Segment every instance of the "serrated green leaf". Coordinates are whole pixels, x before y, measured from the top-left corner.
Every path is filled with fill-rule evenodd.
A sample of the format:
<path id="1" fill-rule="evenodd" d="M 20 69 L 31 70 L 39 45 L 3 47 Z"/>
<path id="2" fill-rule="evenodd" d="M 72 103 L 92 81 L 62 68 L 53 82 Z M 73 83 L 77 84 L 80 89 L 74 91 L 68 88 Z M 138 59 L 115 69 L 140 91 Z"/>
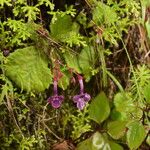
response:
<path id="1" fill-rule="evenodd" d="M 42 53 L 38 50 L 31 46 L 32 47 L 28 47 L 21 49 L 19 49 L 14 52 L 11 54 L 10 55 L 7 60 L 7 63 L 5 64 L 6 74 L 12 80 L 23 90 L 29 91 L 33 91 L 38 92 L 43 91 L 48 87 L 51 82 L 52 79 L 50 70 L 48 67 L 48 63 L 46 59 Z"/>
<path id="2" fill-rule="evenodd" d="M 127 136 L 127 140 L 128 146 L 129 146 L 131 150 L 135 150 L 141 145 L 144 140 L 146 136 L 146 133 L 144 127 L 140 122 L 136 121 L 135 121 L 131 123 L 130 123 L 128 127 Z"/>
<path id="3" fill-rule="evenodd" d="M 112 138 L 117 139 L 121 138 L 125 133 L 126 129 L 126 126 L 127 122 L 125 121 L 114 121 L 109 123 L 108 124 L 108 133 Z"/>
<path id="4" fill-rule="evenodd" d="M 110 110 L 109 101 L 104 92 L 102 92 L 99 94 L 94 98 L 89 106 L 89 114 L 90 118 L 100 124 L 102 122 L 107 119 L 110 113 Z"/>

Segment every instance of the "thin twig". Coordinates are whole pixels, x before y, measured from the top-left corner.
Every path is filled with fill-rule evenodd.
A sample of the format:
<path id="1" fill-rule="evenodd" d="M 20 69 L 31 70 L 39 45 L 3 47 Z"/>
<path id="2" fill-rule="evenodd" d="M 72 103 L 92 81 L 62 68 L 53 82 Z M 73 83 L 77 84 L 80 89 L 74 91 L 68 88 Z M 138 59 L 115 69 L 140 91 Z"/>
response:
<path id="1" fill-rule="evenodd" d="M 47 108 L 48 104 L 48 102 L 44 107 L 42 116 L 42 120 L 41 121 L 44 126 L 48 131 L 50 133 L 54 136 L 59 140 L 63 139 L 61 138 L 54 133 L 45 123 L 45 112 Z"/>
<path id="2" fill-rule="evenodd" d="M 24 137 L 24 136 L 19 126 L 15 117 L 11 103 L 9 98 L 8 97 L 7 95 L 6 97 L 7 101 L 7 105 L 6 106 L 9 112 L 10 112 L 10 116 L 11 115 L 14 122 L 19 131 L 23 137 Z"/>

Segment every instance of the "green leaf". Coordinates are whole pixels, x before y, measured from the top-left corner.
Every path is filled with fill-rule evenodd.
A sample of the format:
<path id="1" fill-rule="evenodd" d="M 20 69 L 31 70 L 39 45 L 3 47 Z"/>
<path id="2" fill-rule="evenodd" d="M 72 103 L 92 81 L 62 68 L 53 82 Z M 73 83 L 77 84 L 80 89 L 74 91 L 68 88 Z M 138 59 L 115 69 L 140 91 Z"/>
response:
<path id="1" fill-rule="evenodd" d="M 93 64 L 95 60 L 94 59 L 94 50 L 90 47 L 86 47 L 83 49 L 82 50 L 79 56 L 76 55 L 71 53 L 72 52 L 66 51 L 64 54 L 65 59 L 67 64 L 70 68 L 73 68 L 76 72 L 84 74 L 85 78 L 89 80 L 92 75 L 92 70 Z"/>
<path id="2" fill-rule="evenodd" d="M 77 146 L 77 150 L 92 150 L 91 138 L 89 138 L 85 140 L 84 141 L 79 143 Z"/>
<path id="3" fill-rule="evenodd" d="M 65 74 L 63 74 L 63 76 L 60 80 L 59 78 L 58 86 L 64 90 L 66 90 L 69 84 L 70 79 L 69 75 Z"/>
<path id="4" fill-rule="evenodd" d="M 145 25 L 147 32 L 148 37 L 150 40 L 150 24 L 148 20 L 145 24 Z"/>
<path id="5" fill-rule="evenodd" d="M 129 146 L 131 150 L 135 150 L 136 149 L 141 145 L 144 140 L 146 136 L 146 132 L 143 125 L 139 122 L 137 121 L 132 122 L 131 124 L 129 124 L 128 128 L 129 128 L 127 132 L 127 140 L 128 146 Z"/>
<path id="6" fill-rule="evenodd" d="M 81 70 L 79 65 L 79 61 L 77 56 L 68 51 L 69 52 L 65 52 L 64 55 L 66 62 L 68 66 L 69 67 L 75 70 L 76 72 L 81 73 Z"/>
<path id="7" fill-rule="evenodd" d="M 62 15 L 57 15 L 55 19 L 57 19 L 53 22 L 51 22 L 50 27 L 51 31 L 51 35 L 54 37 L 60 39 L 58 38 L 63 38 L 62 35 L 66 35 L 64 34 L 70 32 L 72 28 L 70 27 L 72 27 L 72 23 L 71 18 L 69 15 L 61 16 Z"/>
<path id="8" fill-rule="evenodd" d="M 126 93 L 122 92 L 123 93 L 117 93 L 114 98 L 114 104 L 117 111 L 122 112 L 126 112 L 130 111 L 134 109 L 134 105 L 132 100 L 130 96 Z"/>
<path id="9" fill-rule="evenodd" d="M 129 93 L 121 92 L 123 93 L 119 92 L 121 93 L 117 93 L 114 98 L 115 111 L 118 112 L 119 112 L 120 116 L 121 121 L 122 120 L 125 120 L 132 119 L 132 115 L 133 116 L 137 119 L 140 119 L 142 117 L 143 113 L 141 109 L 137 107 L 136 108 L 136 104 L 134 104 L 133 100 L 130 94 Z"/>
<path id="10" fill-rule="evenodd" d="M 88 46 L 83 49 L 82 50 L 78 58 L 79 60 L 79 64 L 83 74 L 87 77 L 92 76 L 92 73 L 91 72 L 94 65 L 95 60 L 95 56 L 94 49 L 92 47 Z"/>
<path id="11" fill-rule="evenodd" d="M 104 147 L 108 145 L 108 142 L 107 144 L 102 134 L 98 132 L 97 132 L 93 134 L 93 136 L 78 144 L 77 146 L 77 150 L 103 150 Z"/>
<path id="12" fill-rule="evenodd" d="M 107 135 L 102 134 L 98 132 L 95 133 L 89 138 L 85 140 L 77 145 L 77 150 L 123 150 L 122 146 L 121 146 L 118 144 L 112 141 L 109 141 L 108 137 L 107 136 Z"/>
<path id="13" fill-rule="evenodd" d="M 117 139 L 121 138 L 125 133 L 126 129 L 126 126 L 127 122 L 125 121 L 115 121 L 108 123 L 108 135 L 109 133 L 111 137 L 112 135 L 112 138 Z"/>
<path id="14" fill-rule="evenodd" d="M 110 113 L 110 110 L 109 101 L 104 92 L 102 92 L 96 96 L 97 97 L 93 99 L 89 107 L 89 114 L 90 118 L 100 124 L 102 122 L 107 119 Z"/>
<path id="15" fill-rule="evenodd" d="M 53 20 L 55 18 L 54 22 L 51 22 L 50 27 L 52 37 L 57 38 L 55 39 L 59 40 L 63 42 L 67 40 L 65 39 L 67 39 L 71 38 L 70 34 L 72 31 L 77 32 L 78 32 L 78 28 L 77 28 L 76 24 L 73 23 L 70 16 L 68 15 L 66 15 L 62 16 L 58 14 L 55 16 L 53 16 Z"/>
<path id="16" fill-rule="evenodd" d="M 102 134 L 98 132 L 96 132 L 92 137 L 92 149 L 90 150 L 123 150 L 122 146 L 121 146 L 118 144 L 114 142 L 109 140 L 108 136 L 106 134 Z"/>
<path id="17" fill-rule="evenodd" d="M 48 64 L 47 60 L 42 53 L 38 50 L 31 46 L 32 47 L 27 47 L 22 49 L 18 49 L 14 52 L 8 57 L 7 62 L 5 66 L 6 70 L 6 75 L 12 79 L 22 90 L 39 92 L 42 91 L 44 91 L 48 87 L 51 82 L 52 79 L 50 69 L 48 68 Z"/>
<path id="18" fill-rule="evenodd" d="M 146 101 L 146 102 L 150 104 L 150 82 L 148 85 L 144 87 L 144 94 Z"/>
<path id="19" fill-rule="evenodd" d="M 96 150 L 103 149 L 103 148 L 105 145 L 105 140 L 102 134 L 98 132 L 94 133 L 94 135 L 92 137 L 92 150 Z"/>
<path id="20" fill-rule="evenodd" d="M 109 142 L 109 143 L 111 150 L 124 150 L 122 146 L 114 142 L 110 141 Z"/>
<path id="21" fill-rule="evenodd" d="M 114 108 L 111 112 L 111 119 L 114 120 L 123 120 L 121 121 L 126 120 L 126 113 L 123 113 L 116 111 Z"/>
<path id="22" fill-rule="evenodd" d="M 150 147 L 150 136 L 149 134 L 146 140 L 146 142 Z"/>

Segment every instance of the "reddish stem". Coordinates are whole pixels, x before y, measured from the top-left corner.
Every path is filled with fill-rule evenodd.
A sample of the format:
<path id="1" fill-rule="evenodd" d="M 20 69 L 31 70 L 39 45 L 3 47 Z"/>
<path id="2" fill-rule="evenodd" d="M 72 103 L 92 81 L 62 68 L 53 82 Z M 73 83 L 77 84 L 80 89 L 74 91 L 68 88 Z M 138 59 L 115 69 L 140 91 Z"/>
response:
<path id="1" fill-rule="evenodd" d="M 56 81 L 54 77 L 53 87 L 53 91 L 55 96 L 59 95 L 58 94 L 57 85 L 58 84 L 57 79 Z"/>
<path id="2" fill-rule="evenodd" d="M 84 93 L 84 89 L 83 78 L 82 76 L 78 74 L 79 75 L 77 75 L 80 86 L 80 94 L 83 94 Z"/>

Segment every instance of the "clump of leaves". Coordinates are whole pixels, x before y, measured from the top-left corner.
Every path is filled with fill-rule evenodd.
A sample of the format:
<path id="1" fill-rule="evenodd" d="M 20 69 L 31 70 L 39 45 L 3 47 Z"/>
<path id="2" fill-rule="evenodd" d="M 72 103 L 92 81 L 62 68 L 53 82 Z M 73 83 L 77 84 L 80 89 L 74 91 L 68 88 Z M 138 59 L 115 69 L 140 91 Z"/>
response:
<path id="1" fill-rule="evenodd" d="M 73 22 L 72 21 L 70 16 L 66 14 L 67 15 L 55 14 L 57 15 L 53 16 L 50 26 L 51 34 L 51 36 L 59 41 L 67 43 L 68 46 L 72 47 L 73 45 L 82 46 L 86 46 L 86 42 L 84 40 L 83 35 L 82 37 L 79 33 L 79 27 L 77 23 Z"/>
<path id="2" fill-rule="evenodd" d="M 43 91 L 49 88 L 51 93 L 51 81 L 53 77 L 53 72 L 56 60 L 61 64 L 62 77 L 58 83 L 59 87 L 67 93 L 74 93 L 74 89 L 68 89 L 72 75 L 79 74 L 84 75 L 85 80 L 89 83 L 87 87 L 89 90 L 95 88 L 91 96 L 95 96 L 89 105 L 82 111 L 74 111 L 72 108 L 63 125 L 72 124 L 71 132 L 68 132 L 70 128 L 65 131 L 63 126 L 63 136 L 66 137 L 67 133 L 72 133 L 67 137 L 79 142 L 77 150 L 93 150 L 106 149 L 123 150 L 122 146 L 118 144 L 120 142 L 127 145 L 131 149 L 138 149 L 144 140 L 148 143 L 149 139 L 148 134 L 149 119 L 150 85 L 149 79 L 150 73 L 149 69 L 146 65 L 140 66 L 136 69 L 133 66 L 122 38 L 128 31 L 129 27 L 139 22 L 141 14 L 141 10 L 140 1 L 134 0 L 123 0 L 119 1 L 109 0 L 105 1 L 89 0 L 85 0 L 85 7 L 81 4 L 81 10 L 75 9 L 77 4 L 66 7 L 66 10 L 61 11 L 54 6 L 55 1 L 43 0 L 33 1 L 31 0 L 27 1 L 19 0 L 17 1 L 5 0 L 0 1 L 0 2 L 0 11 L 5 12 L 1 15 L 0 32 L 0 41 L 1 51 L 0 55 L 1 67 L 0 65 L 1 73 L 0 78 L 1 82 L 0 117 L 1 119 L 0 126 L 3 130 L 0 133 L 0 137 L 4 142 L 1 143 L 1 149 L 8 149 L 13 146 L 17 149 L 47 149 L 47 145 L 54 143 L 55 138 L 61 140 L 53 130 L 58 128 L 60 120 L 59 116 L 63 110 L 70 106 L 70 102 L 63 106 L 60 111 L 49 108 L 44 100 L 50 95 Z M 129 60 L 132 77 L 128 86 L 125 91 L 112 74 L 108 71 L 107 64 L 109 61 L 108 55 L 112 54 L 111 49 L 116 50 L 114 46 L 121 47 L 120 40 L 121 40 Z M 113 100 L 108 99 L 104 92 L 97 93 L 104 87 L 98 84 L 103 80 L 103 84 L 106 88 L 108 78 L 107 75 L 112 78 L 119 88 L 121 92 L 116 93 Z M 81 138 L 84 133 L 95 130 L 95 126 L 100 126 L 99 131 L 94 133 L 92 136 L 81 142 Z M 150 3 L 142 0 L 142 12 Z M 45 16 L 51 18 L 50 22 L 44 23 L 43 19 L 46 20 Z M 3 56 L 5 48 L 11 54 Z M 146 24 L 147 32 L 149 27 L 148 19 Z M 93 81 L 96 81 L 97 86 Z M 145 16 L 142 14 L 144 20 Z"/>
<path id="3" fill-rule="evenodd" d="M 96 25 L 103 30 L 102 36 L 103 36 L 105 40 L 113 44 L 117 45 L 117 41 L 119 38 L 118 34 L 116 31 L 116 27 L 120 30 L 121 34 L 123 31 L 126 32 L 128 31 L 128 27 L 134 24 L 137 20 L 140 14 L 139 13 L 140 7 L 140 3 L 139 3 L 134 0 L 130 1 L 122 0 L 124 1 L 115 2 L 111 0 L 110 0 L 105 4 L 101 2 L 94 2 L 95 7 L 93 9 L 93 20 Z M 131 15 L 135 15 L 137 17 L 133 17 L 133 20 L 131 20 Z M 128 5 L 131 1 L 132 5 Z"/>

